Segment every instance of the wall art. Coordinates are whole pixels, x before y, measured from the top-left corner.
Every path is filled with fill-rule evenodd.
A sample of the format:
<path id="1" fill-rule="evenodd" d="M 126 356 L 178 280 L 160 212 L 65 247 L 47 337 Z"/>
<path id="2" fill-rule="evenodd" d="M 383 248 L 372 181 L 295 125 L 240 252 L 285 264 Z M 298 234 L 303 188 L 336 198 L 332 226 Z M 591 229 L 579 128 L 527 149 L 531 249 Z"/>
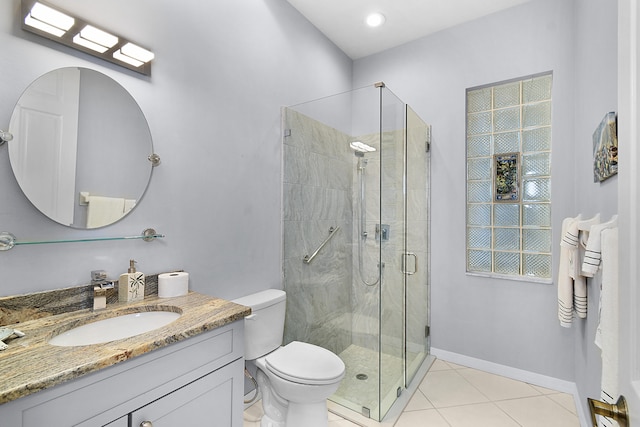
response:
<path id="1" fill-rule="evenodd" d="M 618 151 L 617 128 L 617 118 L 615 112 L 608 112 L 605 116 L 593 134 L 594 179 L 594 182 L 601 182 L 618 173 Z"/>
<path id="2" fill-rule="evenodd" d="M 519 182 L 520 172 L 519 153 L 494 154 L 494 201 L 499 202 L 516 202 L 520 200 Z"/>

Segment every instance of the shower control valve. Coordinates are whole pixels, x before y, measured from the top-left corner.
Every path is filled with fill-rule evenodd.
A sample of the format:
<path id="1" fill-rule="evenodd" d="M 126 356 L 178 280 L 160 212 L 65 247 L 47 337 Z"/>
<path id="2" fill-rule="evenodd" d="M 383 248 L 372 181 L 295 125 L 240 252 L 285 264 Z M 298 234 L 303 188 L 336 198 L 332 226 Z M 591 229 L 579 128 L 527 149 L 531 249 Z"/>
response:
<path id="1" fill-rule="evenodd" d="M 389 241 L 390 225 L 386 224 L 376 224 L 376 240 L 379 241 Z"/>

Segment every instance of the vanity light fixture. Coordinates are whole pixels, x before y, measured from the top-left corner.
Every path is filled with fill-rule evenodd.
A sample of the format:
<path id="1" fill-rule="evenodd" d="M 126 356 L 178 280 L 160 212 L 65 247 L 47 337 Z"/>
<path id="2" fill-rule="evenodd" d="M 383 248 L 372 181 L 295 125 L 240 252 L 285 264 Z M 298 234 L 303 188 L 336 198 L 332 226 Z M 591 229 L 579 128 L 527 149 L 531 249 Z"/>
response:
<path id="1" fill-rule="evenodd" d="M 155 55 L 150 51 L 120 36 L 113 34 L 53 6 L 38 0 L 21 0 L 22 8 L 22 28 L 25 30 L 99 58 L 145 75 L 151 75 L 151 63 Z"/>

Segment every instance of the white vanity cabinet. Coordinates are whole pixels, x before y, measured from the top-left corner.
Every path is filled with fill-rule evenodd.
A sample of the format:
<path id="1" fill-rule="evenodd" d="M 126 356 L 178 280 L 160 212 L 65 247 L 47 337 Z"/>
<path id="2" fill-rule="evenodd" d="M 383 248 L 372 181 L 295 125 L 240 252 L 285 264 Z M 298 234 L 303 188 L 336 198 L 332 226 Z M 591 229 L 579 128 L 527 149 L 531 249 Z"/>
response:
<path id="1" fill-rule="evenodd" d="M 0 426 L 42 427 L 94 427 L 98 426 L 119 427 L 139 427 L 143 421 L 149 421 L 148 427 L 178 427 L 190 425 L 217 427 L 242 427 L 244 383 L 243 374 L 243 319 L 227 325 L 178 342 L 43 391 L 0 405 Z M 41 363 L 56 363 L 44 359 Z"/>
<path id="2" fill-rule="evenodd" d="M 233 389 L 238 387 L 233 381 L 233 373 L 239 369 L 243 371 L 243 362 L 239 360 L 198 380 L 186 387 L 180 389 L 146 406 L 135 411 L 131 415 L 131 427 L 139 427 L 217 426 L 221 427 L 233 426 L 233 415 L 230 409 L 233 407 Z"/>
<path id="3" fill-rule="evenodd" d="M 107 424 L 103 427 L 128 427 L 129 425 L 128 418 L 130 417 L 126 416 L 124 416 Z"/>

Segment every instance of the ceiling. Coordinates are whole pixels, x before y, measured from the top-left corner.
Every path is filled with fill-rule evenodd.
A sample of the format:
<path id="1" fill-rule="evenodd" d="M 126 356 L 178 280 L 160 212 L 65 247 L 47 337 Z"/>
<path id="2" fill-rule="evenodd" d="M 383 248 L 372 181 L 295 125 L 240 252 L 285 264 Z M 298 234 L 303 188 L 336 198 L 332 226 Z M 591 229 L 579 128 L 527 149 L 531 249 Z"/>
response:
<path id="1" fill-rule="evenodd" d="M 286 0 L 351 58 L 358 59 L 408 42 L 447 28 L 505 9 L 524 3 L 531 0 Z M 385 24 L 376 28 L 370 28 L 365 23 L 366 16 L 373 12 L 381 12 L 386 18 Z"/>

